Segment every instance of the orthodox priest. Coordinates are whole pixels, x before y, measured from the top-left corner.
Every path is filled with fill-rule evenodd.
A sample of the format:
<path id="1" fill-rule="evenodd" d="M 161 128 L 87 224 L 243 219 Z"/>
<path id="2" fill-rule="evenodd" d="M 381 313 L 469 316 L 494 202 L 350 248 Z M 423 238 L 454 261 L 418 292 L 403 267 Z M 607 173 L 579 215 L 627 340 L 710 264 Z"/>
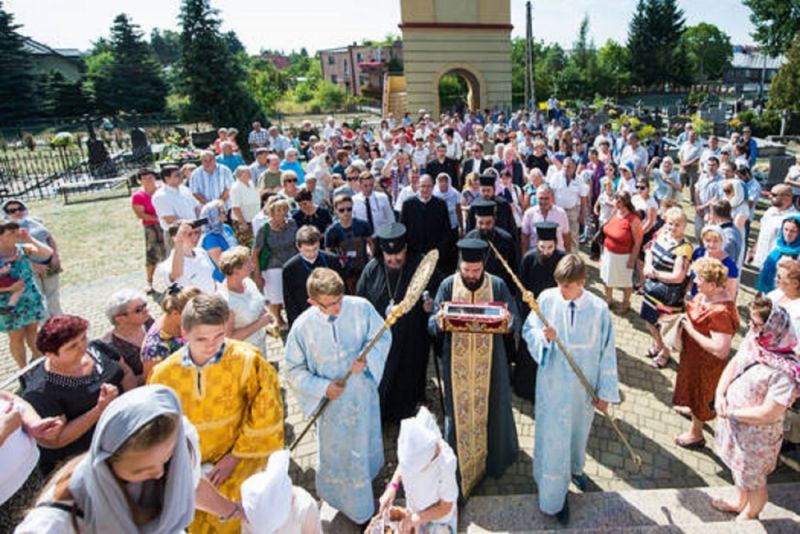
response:
<path id="1" fill-rule="evenodd" d="M 379 387 L 382 421 L 396 422 L 415 415 L 418 403 L 424 401 L 424 397 L 430 342 L 430 337 L 421 333 L 426 331 L 428 318 L 433 302 L 431 297 L 419 299 L 411 311 L 399 318 L 392 328 L 392 343 Z M 389 223 L 378 228 L 376 234 L 379 254 L 368 263 L 361 275 L 356 287 L 356 295 L 367 299 L 384 318 L 388 316 L 390 309 L 401 301 L 421 260 L 421 255 L 409 252 L 406 237 L 406 227 L 400 223 Z M 428 291 L 433 294 L 438 277 L 434 276 L 431 280 Z"/>
<path id="2" fill-rule="evenodd" d="M 482 334 L 445 332 L 443 346 L 443 376 L 446 394 L 445 409 L 445 436 L 457 455 L 460 487 L 462 495 L 465 499 L 486 474 L 495 477 L 501 476 L 506 468 L 515 461 L 518 453 L 518 440 L 512 413 L 510 383 L 507 360 L 502 334 Z M 474 239 L 463 239 L 457 243 L 460 255 L 458 270 L 443 281 L 438 290 L 434 303 L 435 314 L 429 318 L 429 331 L 433 336 L 444 332 L 442 304 L 449 301 L 479 304 L 497 302 L 507 302 L 511 329 L 518 329 L 520 322 L 516 304 L 504 281 L 484 271 L 489 246 L 485 241 Z"/>
<path id="3" fill-rule="evenodd" d="M 515 273 L 518 269 L 518 248 L 511 234 L 502 228 L 497 228 L 496 219 L 497 201 L 478 198 L 473 203 L 471 207 L 475 218 L 475 228 L 466 234 L 465 238 L 481 239 L 493 244 L 509 264 Z M 515 287 L 510 275 L 497 258 L 494 252 L 490 248 L 486 262 L 486 271 L 490 274 L 502 278 L 509 289 L 513 292 Z"/>
<path id="4" fill-rule="evenodd" d="M 535 230 L 538 238 L 536 248 L 529 250 L 522 259 L 518 274 L 523 286 L 531 291 L 536 299 L 543 290 L 557 286 L 554 275 L 558 263 L 566 253 L 557 249 L 557 234 L 559 227 L 558 223 L 543 221 L 535 224 Z M 535 390 L 537 366 L 535 361 L 531 358 L 525 343 L 520 342 L 513 377 L 513 384 L 514 392 L 519 396 L 530 401 L 535 401 Z M 522 300 L 519 305 L 523 317 L 527 317 L 530 310 Z"/>
<path id="5" fill-rule="evenodd" d="M 496 202 L 496 226 L 502 228 L 512 236 L 516 236 L 517 232 L 517 228 L 511 208 L 507 201 L 501 197 L 496 196 L 496 186 L 497 174 L 494 169 L 489 169 L 479 177 L 479 198 Z M 475 213 L 475 201 L 470 207 L 468 219 L 466 225 L 466 230 L 470 231 L 474 229 L 476 224 Z"/>
<path id="6" fill-rule="evenodd" d="M 534 360 L 538 363 L 535 414 L 534 477 L 537 483 L 539 506 L 544 514 L 555 515 L 562 524 L 569 522 L 568 489 L 571 480 L 583 491 L 589 482 L 584 473 L 586 449 L 595 409 L 606 411 L 609 403 L 619 402 L 618 376 L 613 327 L 607 304 L 601 299 L 585 290 L 586 266 L 577 254 L 569 254 L 559 261 L 554 274 L 558 287 L 544 290 L 537 301 L 549 325 L 545 326 L 535 313 L 530 314 L 523 327 L 523 336 Z M 558 336 L 596 393 L 598 401 L 594 403 L 559 348 L 553 341 Z"/>

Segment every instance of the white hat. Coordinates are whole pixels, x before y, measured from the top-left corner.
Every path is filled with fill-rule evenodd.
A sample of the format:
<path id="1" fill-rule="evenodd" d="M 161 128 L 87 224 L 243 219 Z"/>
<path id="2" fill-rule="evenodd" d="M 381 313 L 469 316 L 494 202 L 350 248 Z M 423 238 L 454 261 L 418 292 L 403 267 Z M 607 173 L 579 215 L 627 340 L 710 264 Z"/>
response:
<path id="1" fill-rule="evenodd" d="M 418 413 L 415 417 L 402 420 L 399 433 L 397 454 L 401 473 L 408 473 L 417 472 L 431 462 L 435 453 L 437 443 L 442 437 L 433 415 L 425 408 L 421 407 Z"/>
<path id="2" fill-rule="evenodd" d="M 266 469 L 249 477 L 241 484 L 241 502 L 249 522 L 249 526 L 252 532 L 259 534 L 272 534 L 285 524 L 290 514 L 292 503 L 292 482 L 288 475 L 289 462 L 290 458 L 289 451 L 284 449 L 271 454 Z"/>

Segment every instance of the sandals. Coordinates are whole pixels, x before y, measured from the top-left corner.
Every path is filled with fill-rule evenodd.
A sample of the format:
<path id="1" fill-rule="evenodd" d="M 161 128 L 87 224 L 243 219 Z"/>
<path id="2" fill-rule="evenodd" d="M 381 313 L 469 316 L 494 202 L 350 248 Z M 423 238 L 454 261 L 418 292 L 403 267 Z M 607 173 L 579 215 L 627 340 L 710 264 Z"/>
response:
<path id="1" fill-rule="evenodd" d="M 684 440 L 679 436 L 674 437 L 674 443 L 682 448 L 692 450 L 696 450 L 704 448 L 706 443 L 705 439 L 701 437 L 699 440 L 688 442 Z"/>

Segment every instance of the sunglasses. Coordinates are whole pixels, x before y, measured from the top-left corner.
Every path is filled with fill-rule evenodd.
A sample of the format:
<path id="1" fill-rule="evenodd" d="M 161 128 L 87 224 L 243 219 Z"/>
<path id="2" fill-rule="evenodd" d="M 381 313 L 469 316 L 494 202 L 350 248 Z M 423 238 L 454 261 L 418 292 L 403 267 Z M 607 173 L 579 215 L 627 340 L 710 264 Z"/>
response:
<path id="1" fill-rule="evenodd" d="M 126 312 L 119 315 L 122 315 L 139 314 L 146 310 L 148 306 L 146 303 L 144 303 L 137 306 L 132 310 L 134 311 Z"/>
<path id="2" fill-rule="evenodd" d="M 350 207 L 346 207 L 348 208 L 338 208 L 337 211 L 339 213 L 343 213 L 352 212 L 354 208 Z"/>
<path id="3" fill-rule="evenodd" d="M 297 183 L 298 181 L 298 179 L 285 179 L 284 182 L 287 183 Z"/>
<path id="4" fill-rule="evenodd" d="M 636 188 L 638 190 L 643 190 L 647 189 L 647 186 L 643 185 L 637 185 Z"/>
<path id="5" fill-rule="evenodd" d="M 25 208 L 21 207 L 16 207 L 18 208 L 10 208 L 6 209 L 6 213 L 11 214 L 25 211 Z"/>

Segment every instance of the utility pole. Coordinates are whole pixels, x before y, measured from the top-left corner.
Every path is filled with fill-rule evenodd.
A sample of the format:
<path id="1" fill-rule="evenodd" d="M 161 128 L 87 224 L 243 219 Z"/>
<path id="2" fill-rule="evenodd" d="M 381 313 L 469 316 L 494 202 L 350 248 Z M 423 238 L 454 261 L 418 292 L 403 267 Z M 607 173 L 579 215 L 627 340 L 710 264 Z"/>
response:
<path id="1" fill-rule="evenodd" d="M 525 67 L 525 104 L 526 108 L 535 113 L 537 108 L 535 92 L 534 67 L 534 46 L 532 30 L 532 4 L 530 0 L 526 4 L 526 44 Z"/>

